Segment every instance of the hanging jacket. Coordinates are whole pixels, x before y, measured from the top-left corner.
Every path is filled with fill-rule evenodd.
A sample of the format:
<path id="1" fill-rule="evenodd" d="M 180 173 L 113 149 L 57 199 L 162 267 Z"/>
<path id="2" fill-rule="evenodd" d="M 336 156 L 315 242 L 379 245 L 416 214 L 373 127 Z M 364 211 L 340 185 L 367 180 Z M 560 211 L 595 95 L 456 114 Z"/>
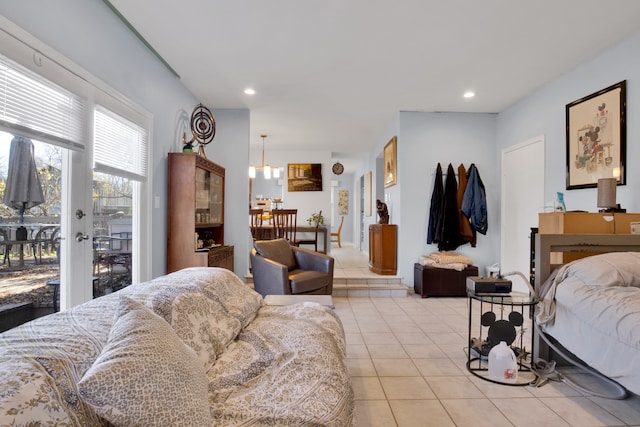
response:
<path id="1" fill-rule="evenodd" d="M 442 223 L 444 204 L 444 198 L 443 175 L 440 163 L 438 163 L 434 180 L 434 185 L 431 200 L 429 215 L 428 232 L 426 244 L 436 243 L 440 241 L 442 230 Z"/>
<path id="2" fill-rule="evenodd" d="M 438 249 L 447 251 L 454 250 L 459 246 L 464 243 L 460 235 L 459 222 L 459 212 L 457 202 L 457 183 L 453 166 L 449 163 L 446 177 L 444 195 L 444 203 L 441 238 L 438 244 Z"/>
<path id="3" fill-rule="evenodd" d="M 465 242 L 469 242 L 472 247 L 476 247 L 476 233 L 471 226 L 469 219 L 463 214 L 461 209 L 465 191 L 467 186 L 467 172 L 464 165 L 461 163 L 458 168 L 458 187 L 456 197 L 458 208 L 460 233 L 461 239 Z"/>
<path id="4" fill-rule="evenodd" d="M 487 212 L 486 193 L 485 188 L 475 164 L 471 164 L 469 170 L 467 187 L 465 191 L 461 210 L 466 217 L 470 220 L 472 228 L 476 231 L 484 235 L 487 231 L 488 225 Z"/>

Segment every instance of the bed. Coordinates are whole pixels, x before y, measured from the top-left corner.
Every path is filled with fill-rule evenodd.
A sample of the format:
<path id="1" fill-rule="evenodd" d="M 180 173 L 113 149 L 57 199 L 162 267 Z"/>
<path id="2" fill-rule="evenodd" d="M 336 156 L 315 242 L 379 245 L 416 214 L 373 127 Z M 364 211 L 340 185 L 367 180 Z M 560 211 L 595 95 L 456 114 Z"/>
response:
<path id="1" fill-rule="evenodd" d="M 541 234 L 536 236 L 536 267 L 535 276 L 536 292 L 542 297 L 537 309 L 536 322 L 543 334 L 547 335 L 590 367 L 636 394 L 640 394 L 640 235 L 570 235 Z M 555 252 L 582 252 L 594 255 L 561 266 L 552 273 L 551 254 Z M 554 356 L 538 332 L 536 339 L 537 357 L 548 360 Z"/>

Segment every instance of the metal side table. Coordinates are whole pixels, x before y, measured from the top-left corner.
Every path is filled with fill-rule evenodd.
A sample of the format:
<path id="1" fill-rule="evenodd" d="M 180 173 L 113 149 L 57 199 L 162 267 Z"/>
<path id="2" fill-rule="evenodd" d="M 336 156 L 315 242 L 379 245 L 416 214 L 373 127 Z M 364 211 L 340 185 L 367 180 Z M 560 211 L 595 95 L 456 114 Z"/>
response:
<path id="1" fill-rule="evenodd" d="M 467 354 L 467 370 L 474 375 L 484 380 L 500 384 L 515 386 L 528 385 L 537 378 L 531 369 L 531 356 L 534 352 L 533 329 L 532 319 L 534 306 L 539 302 L 538 296 L 514 292 L 505 294 L 499 293 L 480 293 L 467 292 L 469 311 L 468 328 L 469 350 Z M 496 345 L 501 341 L 505 341 L 515 351 L 518 362 L 518 375 L 515 383 L 507 383 L 490 377 L 488 370 L 488 353 L 492 345 Z M 527 328 L 524 324 L 528 322 L 529 335 L 531 336 L 530 347 L 526 348 L 524 335 Z M 479 315 L 475 324 L 473 306 L 479 307 Z M 477 336 L 472 336 L 472 330 L 477 330 Z"/>

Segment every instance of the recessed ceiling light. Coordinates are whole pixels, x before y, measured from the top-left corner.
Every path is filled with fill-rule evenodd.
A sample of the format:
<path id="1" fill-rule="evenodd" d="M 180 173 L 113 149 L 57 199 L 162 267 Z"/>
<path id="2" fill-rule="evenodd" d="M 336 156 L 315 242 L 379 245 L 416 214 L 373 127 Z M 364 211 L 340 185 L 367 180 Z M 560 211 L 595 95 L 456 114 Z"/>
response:
<path id="1" fill-rule="evenodd" d="M 251 88 L 248 88 L 244 90 L 244 93 L 248 95 L 253 95 L 255 94 L 255 90 Z"/>
<path id="2" fill-rule="evenodd" d="M 475 95 L 475 93 L 471 91 L 469 91 L 463 94 L 464 98 L 473 98 Z"/>

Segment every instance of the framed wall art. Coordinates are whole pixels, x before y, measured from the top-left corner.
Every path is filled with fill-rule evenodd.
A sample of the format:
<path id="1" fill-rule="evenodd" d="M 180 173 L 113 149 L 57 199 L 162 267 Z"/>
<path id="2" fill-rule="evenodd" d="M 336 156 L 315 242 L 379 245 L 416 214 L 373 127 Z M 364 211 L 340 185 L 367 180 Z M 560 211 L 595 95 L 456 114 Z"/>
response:
<path id="1" fill-rule="evenodd" d="M 341 215 L 348 215 L 348 194 L 349 194 L 348 190 L 346 190 L 342 189 L 338 191 L 338 214 Z"/>
<path id="2" fill-rule="evenodd" d="M 566 105 L 566 189 L 595 188 L 599 178 L 616 178 L 618 185 L 624 185 L 626 180 L 626 80 L 625 80 Z"/>
<path id="3" fill-rule="evenodd" d="M 396 149 L 396 143 L 397 139 L 395 135 L 385 146 L 384 151 L 384 188 L 389 187 L 395 185 L 397 182 L 397 172 Z"/>
<path id="4" fill-rule="evenodd" d="M 322 164 L 288 164 L 288 192 L 307 191 L 322 191 Z"/>

